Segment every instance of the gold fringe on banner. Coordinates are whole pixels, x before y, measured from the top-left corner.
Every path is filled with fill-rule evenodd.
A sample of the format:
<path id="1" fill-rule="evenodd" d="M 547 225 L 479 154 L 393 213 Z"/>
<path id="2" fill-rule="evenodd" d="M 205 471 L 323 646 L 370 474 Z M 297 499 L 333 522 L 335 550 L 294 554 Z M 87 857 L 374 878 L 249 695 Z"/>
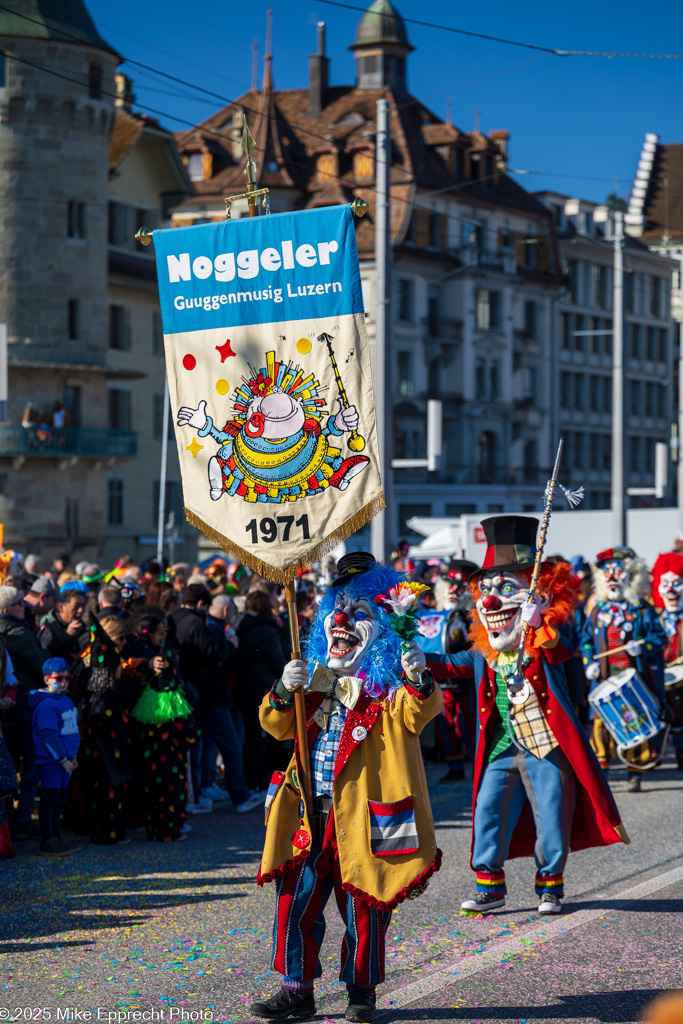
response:
<path id="1" fill-rule="evenodd" d="M 376 497 L 353 515 L 331 534 L 313 547 L 302 557 L 281 570 L 262 560 L 221 534 L 189 509 L 185 508 L 186 520 L 199 530 L 210 540 L 258 574 L 272 581 L 285 584 L 295 578 L 300 570 L 318 561 L 332 550 L 340 543 L 358 530 L 386 507 L 383 492 Z"/>

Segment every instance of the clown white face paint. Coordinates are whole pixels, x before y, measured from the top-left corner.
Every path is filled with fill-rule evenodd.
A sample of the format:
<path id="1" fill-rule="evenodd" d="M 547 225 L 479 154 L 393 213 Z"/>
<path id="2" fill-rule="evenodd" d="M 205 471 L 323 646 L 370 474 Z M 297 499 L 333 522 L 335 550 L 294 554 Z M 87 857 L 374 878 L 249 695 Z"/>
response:
<path id="1" fill-rule="evenodd" d="M 519 647 L 522 631 L 521 609 L 529 595 L 529 581 L 507 571 L 493 575 L 482 575 L 480 582 L 481 595 L 476 602 L 477 613 L 487 630 L 489 642 L 495 651 L 500 652 L 512 650 Z M 539 605 L 541 612 L 546 611 L 550 603 L 547 598 L 540 601 Z"/>
<path id="2" fill-rule="evenodd" d="M 361 670 L 368 651 L 379 635 L 380 628 L 375 616 L 375 608 L 366 598 L 352 598 L 342 588 L 336 598 L 334 609 L 325 619 L 324 626 L 328 644 L 327 667 L 340 675 L 356 675 Z"/>
<path id="3" fill-rule="evenodd" d="M 662 575 L 659 585 L 659 593 L 662 598 L 666 610 L 671 612 L 678 611 L 683 611 L 683 578 L 673 572 L 667 572 Z"/>
<path id="4" fill-rule="evenodd" d="M 449 596 L 448 607 L 459 610 L 469 610 L 472 604 L 468 588 L 468 574 L 457 572 L 449 572 Z"/>
<path id="5" fill-rule="evenodd" d="M 615 601 L 620 601 L 624 599 L 625 592 L 629 584 L 631 576 L 620 560 L 614 560 L 605 563 L 602 568 L 605 585 L 609 599 Z"/>
<path id="6" fill-rule="evenodd" d="M 302 428 L 305 420 L 305 413 L 300 402 L 278 389 L 265 396 L 256 396 L 249 403 L 247 410 L 247 419 L 244 428 L 249 437 L 256 438 L 261 436 L 268 440 L 280 440 L 294 435 Z"/>

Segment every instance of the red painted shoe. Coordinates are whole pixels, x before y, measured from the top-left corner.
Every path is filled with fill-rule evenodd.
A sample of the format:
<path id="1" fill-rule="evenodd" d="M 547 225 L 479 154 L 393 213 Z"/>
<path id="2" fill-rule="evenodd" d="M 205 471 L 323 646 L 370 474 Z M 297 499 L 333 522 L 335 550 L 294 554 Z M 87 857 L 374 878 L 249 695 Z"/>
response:
<path id="1" fill-rule="evenodd" d="M 353 456 L 344 460 L 339 468 L 329 479 L 330 485 L 336 487 L 340 490 L 346 490 L 351 479 L 363 471 L 370 458 L 363 456 Z"/>

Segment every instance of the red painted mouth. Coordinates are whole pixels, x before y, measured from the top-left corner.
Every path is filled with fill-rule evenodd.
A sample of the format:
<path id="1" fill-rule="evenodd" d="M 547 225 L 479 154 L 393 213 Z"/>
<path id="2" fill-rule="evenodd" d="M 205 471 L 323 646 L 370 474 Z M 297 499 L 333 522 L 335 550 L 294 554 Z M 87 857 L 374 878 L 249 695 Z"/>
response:
<path id="1" fill-rule="evenodd" d="M 360 637 L 353 633 L 335 627 L 332 632 L 333 640 L 329 650 L 331 655 L 343 657 L 360 644 Z"/>

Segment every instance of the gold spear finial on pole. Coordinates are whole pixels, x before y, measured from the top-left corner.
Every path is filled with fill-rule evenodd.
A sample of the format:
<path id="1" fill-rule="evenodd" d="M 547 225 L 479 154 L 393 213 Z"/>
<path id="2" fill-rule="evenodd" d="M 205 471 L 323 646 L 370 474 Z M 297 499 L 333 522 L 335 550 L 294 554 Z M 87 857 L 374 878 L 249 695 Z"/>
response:
<path id="1" fill-rule="evenodd" d="M 255 146 L 255 142 L 249 129 L 245 112 L 244 117 L 243 133 L 240 145 L 247 158 L 246 168 L 248 205 L 250 218 L 258 215 L 258 201 L 256 195 L 252 194 L 256 192 L 256 184 L 255 165 L 251 158 L 252 152 Z"/>

